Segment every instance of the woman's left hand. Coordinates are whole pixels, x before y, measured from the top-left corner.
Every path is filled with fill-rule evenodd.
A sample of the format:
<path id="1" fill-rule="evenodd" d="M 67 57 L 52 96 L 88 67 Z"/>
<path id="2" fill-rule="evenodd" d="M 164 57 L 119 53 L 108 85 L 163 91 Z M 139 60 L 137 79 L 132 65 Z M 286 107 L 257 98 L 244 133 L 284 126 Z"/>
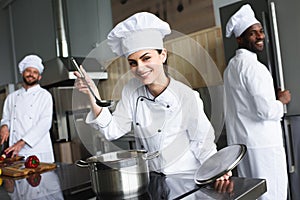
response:
<path id="1" fill-rule="evenodd" d="M 232 176 L 232 172 L 230 170 L 229 172 L 225 174 L 221 177 L 216 180 L 216 181 L 220 181 L 227 180 Z"/>
<path id="2" fill-rule="evenodd" d="M 219 193 L 227 193 L 231 196 L 233 194 L 234 186 L 234 182 L 230 180 L 223 180 L 221 181 L 215 181 L 214 185 L 214 189 Z"/>

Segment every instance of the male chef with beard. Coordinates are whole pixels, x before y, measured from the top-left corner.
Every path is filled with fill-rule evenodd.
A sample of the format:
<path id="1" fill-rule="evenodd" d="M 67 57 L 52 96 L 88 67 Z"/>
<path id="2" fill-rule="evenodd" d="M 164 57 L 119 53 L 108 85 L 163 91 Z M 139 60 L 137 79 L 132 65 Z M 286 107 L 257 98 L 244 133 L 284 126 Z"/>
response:
<path id="1" fill-rule="evenodd" d="M 42 59 L 36 55 L 27 55 L 19 64 L 19 69 L 23 79 L 23 83 L 21 88 L 8 95 L 4 103 L 2 121 L 1 119 L 0 138 L 0 143 L 2 144 L 9 140 L 9 147 L 5 149 L 4 153 L 7 154 L 12 153 L 12 156 L 25 156 L 25 160 L 29 155 L 36 155 L 41 162 L 54 162 L 54 157 L 52 144 L 49 130 L 52 124 L 53 102 L 51 94 L 46 90 L 42 88 L 39 84 L 44 67 L 42 63 Z"/>
<path id="2" fill-rule="evenodd" d="M 272 76 L 266 67 L 257 58 L 257 53 L 263 51 L 265 35 L 262 25 L 255 17 L 254 12 L 248 4 L 241 7 L 229 20 L 226 26 L 226 36 L 230 37 L 233 33 L 238 44 L 235 56 L 231 59 L 224 73 L 224 79 L 226 102 L 226 127 L 228 144 L 245 144 L 247 147 L 247 154 L 238 166 L 238 174 L 240 177 L 261 178 L 266 179 L 267 185 L 267 192 L 259 200 L 285 200 L 287 197 L 287 189 L 288 183 L 285 152 L 280 121 L 284 113 L 284 106 L 292 99 L 289 90 L 278 92 L 278 100 L 276 99 Z"/>

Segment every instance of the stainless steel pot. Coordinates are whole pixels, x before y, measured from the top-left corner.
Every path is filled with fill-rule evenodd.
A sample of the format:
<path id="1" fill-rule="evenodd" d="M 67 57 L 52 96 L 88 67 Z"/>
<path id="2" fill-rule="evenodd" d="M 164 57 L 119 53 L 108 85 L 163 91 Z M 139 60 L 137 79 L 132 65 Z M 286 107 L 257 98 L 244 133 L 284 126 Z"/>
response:
<path id="1" fill-rule="evenodd" d="M 149 172 L 148 167 L 147 160 L 152 159 L 158 156 L 159 152 L 149 153 L 143 150 L 124 150 L 122 151 L 113 152 L 91 157 L 84 161 L 77 161 L 77 166 L 84 167 L 89 167 L 93 191 L 99 196 L 104 196 L 108 195 L 115 196 L 120 196 L 128 198 L 140 195 L 146 192 L 149 182 Z"/>

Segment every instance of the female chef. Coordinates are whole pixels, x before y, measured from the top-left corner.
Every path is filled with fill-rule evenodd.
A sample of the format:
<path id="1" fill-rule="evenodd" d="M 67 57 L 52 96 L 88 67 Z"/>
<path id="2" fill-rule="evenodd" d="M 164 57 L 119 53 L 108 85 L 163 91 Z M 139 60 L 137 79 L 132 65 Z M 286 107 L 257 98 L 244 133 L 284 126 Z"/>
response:
<path id="1" fill-rule="evenodd" d="M 163 46 L 163 40 L 164 36 L 171 33 L 169 25 L 151 13 L 142 12 L 136 14 L 121 22 L 108 34 L 108 43 L 114 53 L 127 58 L 131 71 L 136 76 L 123 87 L 121 99 L 117 105 L 115 111 L 111 114 L 108 108 L 99 107 L 83 82 L 78 78 L 75 84 L 79 91 L 89 94 L 91 101 L 91 111 L 87 117 L 86 122 L 93 125 L 97 129 L 109 140 L 114 140 L 124 135 L 133 129 L 136 139 L 137 148 L 146 150 L 149 152 L 159 151 L 159 157 L 149 161 L 149 166 L 150 170 L 166 174 L 173 174 L 181 172 L 194 172 L 208 158 L 216 152 L 216 146 L 214 142 L 214 130 L 203 109 L 203 104 L 198 93 L 182 83 L 170 77 L 164 70 L 164 63 L 167 58 L 167 51 Z M 93 81 L 89 79 L 88 81 L 92 88 L 98 93 L 97 89 Z M 76 77 L 80 77 L 79 73 L 75 72 Z M 228 179 L 228 174 L 222 178 Z"/>

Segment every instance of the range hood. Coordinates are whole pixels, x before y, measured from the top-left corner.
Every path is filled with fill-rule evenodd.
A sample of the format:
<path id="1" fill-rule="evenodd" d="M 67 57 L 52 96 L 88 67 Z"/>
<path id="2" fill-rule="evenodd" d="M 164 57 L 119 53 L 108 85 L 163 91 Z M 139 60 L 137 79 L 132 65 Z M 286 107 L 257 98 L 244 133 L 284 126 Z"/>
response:
<path id="1" fill-rule="evenodd" d="M 64 11 L 65 9 L 64 0 L 52 0 L 53 6 L 53 12 L 55 21 L 56 37 L 56 45 L 57 57 L 53 59 L 44 62 L 45 68 L 43 73 L 43 77 L 40 82 L 41 86 L 48 88 L 60 86 L 73 86 L 76 78 L 73 74 L 75 70 L 71 63 L 70 57 L 74 57 L 79 65 L 83 64 L 89 76 L 93 79 L 107 79 L 108 75 L 104 68 L 100 64 L 95 58 L 89 58 L 77 57 L 70 55 L 69 51 L 70 47 L 68 43 L 68 34 L 66 28 L 65 14 Z"/>
<path id="2" fill-rule="evenodd" d="M 48 88 L 62 86 L 72 86 L 74 85 L 74 81 L 76 78 L 73 73 L 74 73 L 75 69 L 72 65 L 71 62 L 70 57 L 65 58 L 61 57 L 58 57 L 51 60 L 44 62 L 45 68 L 44 72 L 42 73 L 43 77 L 40 82 L 41 86 L 45 87 L 43 88 Z M 107 79 L 108 75 L 104 68 L 98 63 L 96 59 L 90 58 L 74 57 L 78 64 L 83 64 L 84 62 L 85 69 L 90 77 L 95 80 L 103 79 Z"/>

